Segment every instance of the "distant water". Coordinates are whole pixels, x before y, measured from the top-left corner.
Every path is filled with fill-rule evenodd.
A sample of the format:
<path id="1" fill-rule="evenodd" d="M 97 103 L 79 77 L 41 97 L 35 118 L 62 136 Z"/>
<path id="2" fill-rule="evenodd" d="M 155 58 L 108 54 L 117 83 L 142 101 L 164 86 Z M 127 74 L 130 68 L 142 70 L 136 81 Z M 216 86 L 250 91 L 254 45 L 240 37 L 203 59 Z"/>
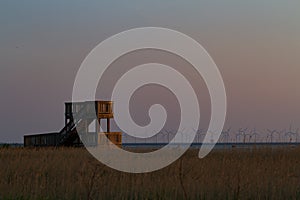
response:
<path id="1" fill-rule="evenodd" d="M 263 148 L 277 148 L 292 147 L 296 147 L 300 146 L 300 143 L 217 143 L 214 147 L 214 149 L 221 149 L 219 150 L 226 149 L 244 149 Z M 162 147 L 167 145 L 169 143 L 125 143 L 121 145 L 126 148 L 126 147 L 131 148 L 150 148 L 157 149 L 162 148 Z M 190 148 L 195 149 L 197 149 L 208 144 L 197 143 L 193 143 Z M 172 146 L 176 147 L 177 146 L 186 146 L 183 144 L 173 144 Z"/>
<path id="2" fill-rule="evenodd" d="M 25 145 L 22 143 L 0 143 L 0 147 L 22 147 Z"/>
<path id="3" fill-rule="evenodd" d="M 226 149 L 243 149 L 264 148 L 281 148 L 290 147 L 294 148 L 300 146 L 300 145 L 299 141 L 298 143 L 217 143 L 214 147 L 214 149 L 221 149 L 219 150 Z M 169 143 L 124 143 L 121 145 L 125 148 L 145 148 L 158 149 L 163 147 L 167 145 Z M 11 144 L 4 143 L 0 143 L 0 147 L 21 147 L 25 146 L 21 143 L 9 143 Z M 204 146 L 208 144 L 197 143 L 193 143 L 190 148 L 194 149 L 198 149 L 202 146 Z M 187 144 L 173 144 L 172 146 L 176 147 L 185 146 L 185 145 L 190 146 Z"/>

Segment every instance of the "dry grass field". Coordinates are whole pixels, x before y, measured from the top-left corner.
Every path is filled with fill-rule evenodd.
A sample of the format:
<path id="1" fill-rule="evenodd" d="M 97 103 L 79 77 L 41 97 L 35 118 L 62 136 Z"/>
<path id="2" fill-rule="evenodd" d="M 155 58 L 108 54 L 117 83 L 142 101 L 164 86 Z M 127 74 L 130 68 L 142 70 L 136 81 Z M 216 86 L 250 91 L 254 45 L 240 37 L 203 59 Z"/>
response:
<path id="1" fill-rule="evenodd" d="M 300 149 L 296 148 L 244 150 L 235 149 L 227 150 L 216 150 L 203 159 L 197 159 L 197 150 L 189 150 L 181 159 L 169 166 L 156 172 L 143 174 L 131 174 L 119 172 L 102 165 L 82 148 L 68 148 L 58 149 L 46 148 L 36 149 L 14 148 L 1 148 L 0 153 L 0 199 L 300 199 Z"/>

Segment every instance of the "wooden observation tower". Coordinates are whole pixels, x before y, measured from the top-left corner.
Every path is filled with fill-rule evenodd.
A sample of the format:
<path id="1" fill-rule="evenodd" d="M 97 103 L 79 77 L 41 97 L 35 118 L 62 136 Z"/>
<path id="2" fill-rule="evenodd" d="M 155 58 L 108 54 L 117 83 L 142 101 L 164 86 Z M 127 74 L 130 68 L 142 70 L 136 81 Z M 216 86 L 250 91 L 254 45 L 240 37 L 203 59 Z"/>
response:
<path id="1" fill-rule="evenodd" d="M 79 146 L 83 145 L 81 141 L 84 141 L 85 145 L 92 146 L 100 145 L 107 141 L 102 137 L 107 137 L 112 143 L 118 146 L 122 146 L 122 136 L 121 132 L 111 132 L 111 128 L 110 121 L 114 116 L 113 111 L 113 101 L 87 101 L 85 102 L 65 102 L 65 126 L 60 132 L 56 133 L 39 134 L 33 135 L 28 135 L 24 136 L 24 146 Z M 106 131 L 102 133 L 100 127 L 102 120 L 106 120 Z M 94 129 L 91 129 L 90 126 L 94 122 Z"/>

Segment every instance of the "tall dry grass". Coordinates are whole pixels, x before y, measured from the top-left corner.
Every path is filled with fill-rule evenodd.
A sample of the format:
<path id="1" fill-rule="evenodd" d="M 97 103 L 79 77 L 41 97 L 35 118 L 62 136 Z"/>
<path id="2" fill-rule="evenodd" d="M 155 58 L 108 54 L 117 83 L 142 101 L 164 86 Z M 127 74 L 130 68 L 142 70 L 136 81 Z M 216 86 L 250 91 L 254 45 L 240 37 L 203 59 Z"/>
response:
<path id="1" fill-rule="evenodd" d="M 156 172 L 144 174 L 129 174 L 116 171 L 101 164 L 87 153 L 85 149 L 76 148 L 54 149 L 49 148 L 33 149 L 15 148 L 17 149 L 3 148 L 0 152 L 0 199 L 300 199 L 300 149 L 280 149 L 274 150 L 270 149 L 244 150 L 233 149 L 229 150 L 216 150 L 203 159 L 197 159 L 197 150 L 189 150 L 181 159 L 169 166 Z"/>

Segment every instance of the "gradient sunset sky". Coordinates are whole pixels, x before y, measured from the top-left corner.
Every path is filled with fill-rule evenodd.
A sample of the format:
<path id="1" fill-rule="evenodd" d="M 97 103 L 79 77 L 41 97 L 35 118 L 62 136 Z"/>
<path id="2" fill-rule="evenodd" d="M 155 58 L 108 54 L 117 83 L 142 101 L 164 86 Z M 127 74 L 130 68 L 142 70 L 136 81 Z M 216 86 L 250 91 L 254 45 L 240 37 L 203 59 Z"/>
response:
<path id="1" fill-rule="evenodd" d="M 269 128 L 280 129 L 287 128 L 291 125 L 296 128 L 300 126 L 300 0 L 265 0 L 243 1 L 234 0 L 218 1 L 214 0 L 206 1 L 178 1 L 174 0 L 162 1 L 155 0 L 149 1 L 144 0 L 134 1 L 100 1 L 58 0 L 46 1 L 30 0 L 26 1 L 0 0 L 0 9 L 0 142 L 23 142 L 23 134 L 58 131 L 63 127 L 64 119 L 64 102 L 71 100 L 73 83 L 76 73 L 85 57 L 98 43 L 111 36 L 125 30 L 138 27 L 152 26 L 170 28 L 186 34 L 198 41 L 209 53 L 219 68 L 224 80 L 228 99 L 228 110 L 225 128 L 231 126 L 236 129 L 242 127 L 256 128 L 261 131 Z M 181 65 L 181 70 L 185 71 L 185 66 Z M 144 97 L 136 95 L 142 101 Z"/>

